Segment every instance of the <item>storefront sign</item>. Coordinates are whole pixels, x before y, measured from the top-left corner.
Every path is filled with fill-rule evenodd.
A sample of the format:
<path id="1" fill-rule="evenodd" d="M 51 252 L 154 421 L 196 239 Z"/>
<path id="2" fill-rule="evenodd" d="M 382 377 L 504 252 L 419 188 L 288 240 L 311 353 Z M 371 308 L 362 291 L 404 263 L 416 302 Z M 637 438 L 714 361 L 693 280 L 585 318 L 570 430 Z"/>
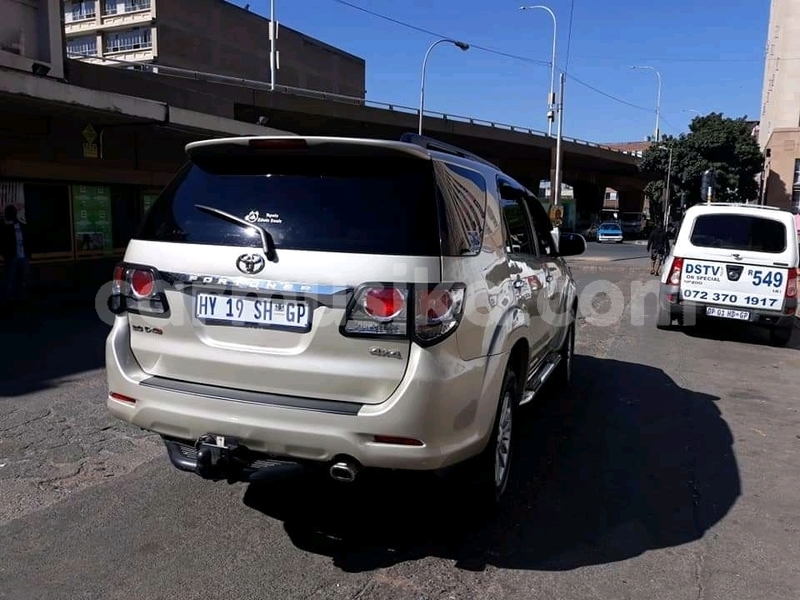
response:
<path id="1" fill-rule="evenodd" d="M 91 124 L 82 131 L 83 143 L 83 156 L 86 158 L 99 158 L 99 148 L 96 142 L 98 138 L 97 132 Z"/>
<path id="2" fill-rule="evenodd" d="M 111 199 L 110 188 L 106 186 L 80 185 L 74 185 L 72 189 L 73 209 L 76 246 L 78 252 L 97 251 L 110 251 L 113 245 L 111 215 Z"/>

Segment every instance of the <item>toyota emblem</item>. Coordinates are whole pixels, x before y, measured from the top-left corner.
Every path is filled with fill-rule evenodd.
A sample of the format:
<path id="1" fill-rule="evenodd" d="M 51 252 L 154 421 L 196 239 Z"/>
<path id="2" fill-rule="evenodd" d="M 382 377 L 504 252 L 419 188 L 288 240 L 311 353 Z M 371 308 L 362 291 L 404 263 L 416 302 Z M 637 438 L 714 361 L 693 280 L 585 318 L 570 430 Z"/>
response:
<path id="1" fill-rule="evenodd" d="M 242 272 L 246 274 L 255 274 L 261 272 L 265 266 L 265 261 L 264 257 L 258 254 L 245 254 L 238 257 L 236 264 L 237 268 Z"/>

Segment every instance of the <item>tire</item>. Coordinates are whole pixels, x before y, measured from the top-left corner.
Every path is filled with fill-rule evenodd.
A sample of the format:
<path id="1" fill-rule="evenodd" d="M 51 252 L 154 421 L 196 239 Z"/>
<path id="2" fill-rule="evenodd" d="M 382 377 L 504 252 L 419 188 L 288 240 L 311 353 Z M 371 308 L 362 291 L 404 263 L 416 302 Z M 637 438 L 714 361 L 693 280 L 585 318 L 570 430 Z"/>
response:
<path id="1" fill-rule="evenodd" d="M 575 335 L 576 333 L 575 320 L 576 316 L 573 312 L 568 328 L 566 337 L 559 352 L 561 359 L 558 365 L 553 379 L 557 390 L 562 391 L 571 387 L 573 380 Z"/>
<path id="2" fill-rule="evenodd" d="M 788 327 L 777 327 L 770 330 L 770 343 L 775 346 L 787 346 L 791 340 L 793 332 L 793 325 Z"/>
<path id="3" fill-rule="evenodd" d="M 507 367 L 499 397 L 497 410 L 488 445 L 478 458 L 477 491 L 477 501 L 481 510 L 488 514 L 496 512 L 501 506 L 511 475 L 515 454 L 515 433 L 520 395 L 520 390 L 518 376 L 511 368 Z"/>
<path id="4" fill-rule="evenodd" d="M 671 327 L 673 319 L 673 316 L 671 312 L 663 306 L 659 305 L 657 313 L 656 326 L 659 329 L 666 329 Z"/>

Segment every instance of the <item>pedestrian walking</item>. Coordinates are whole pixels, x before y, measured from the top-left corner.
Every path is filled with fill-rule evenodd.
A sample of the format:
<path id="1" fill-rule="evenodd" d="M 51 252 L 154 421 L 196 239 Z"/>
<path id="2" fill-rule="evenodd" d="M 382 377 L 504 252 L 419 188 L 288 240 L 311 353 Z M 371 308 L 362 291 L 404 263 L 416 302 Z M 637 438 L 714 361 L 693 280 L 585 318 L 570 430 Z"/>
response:
<path id="1" fill-rule="evenodd" d="M 3 299 L 11 309 L 24 300 L 28 274 L 28 261 L 30 256 L 28 245 L 26 225 L 19 220 L 17 210 L 14 205 L 7 205 L 4 210 L 5 222 L 0 230 L 0 248 L 4 262 L 4 276 Z"/>

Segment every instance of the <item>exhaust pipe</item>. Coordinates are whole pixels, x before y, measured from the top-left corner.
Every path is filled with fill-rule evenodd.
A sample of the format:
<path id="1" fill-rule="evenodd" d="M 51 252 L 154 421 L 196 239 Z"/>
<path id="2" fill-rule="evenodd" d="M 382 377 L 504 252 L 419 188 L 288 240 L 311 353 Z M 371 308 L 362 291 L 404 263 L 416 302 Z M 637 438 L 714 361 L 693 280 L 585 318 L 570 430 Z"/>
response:
<path id="1" fill-rule="evenodd" d="M 357 477 L 361 467 L 353 460 L 340 460 L 332 465 L 329 470 L 329 473 L 332 479 L 341 482 L 352 483 Z"/>

